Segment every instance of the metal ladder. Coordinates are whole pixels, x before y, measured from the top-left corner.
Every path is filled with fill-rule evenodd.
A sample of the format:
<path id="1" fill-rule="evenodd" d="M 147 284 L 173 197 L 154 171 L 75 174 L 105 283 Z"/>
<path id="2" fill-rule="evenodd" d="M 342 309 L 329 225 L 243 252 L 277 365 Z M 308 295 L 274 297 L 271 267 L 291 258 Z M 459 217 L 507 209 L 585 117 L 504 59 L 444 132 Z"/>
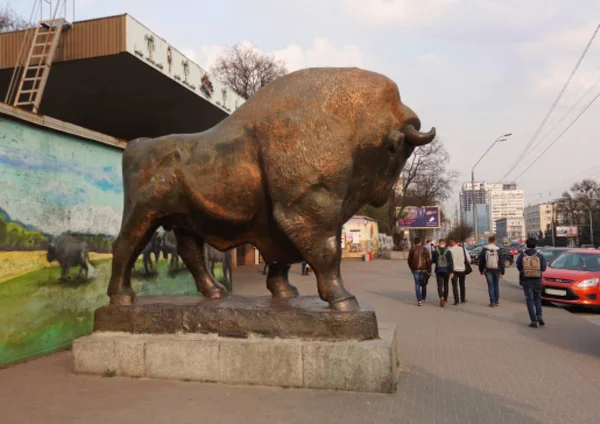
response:
<path id="1" fill-rule="evenodd" d="M 6 98 L 6 103 L 19 107 L 29 109 L 34 113 L 38 113 L 44 91 L 59 42 L 62 31 L 70 26 L 64 17 L 56 17 L 60 6 L 64 12 L 66 4 L 59 0 L 50 19 L 40 20 L 34 30 L 30 29 L 25 35 Z M 43 3 L 52 4 L 47 0 L 39 0 L 36 4 L 42 10 Z M 25 48 L 30 42 L 27 56 L 23 59 Z M 36 12 L 35 6 L 32 18 Z M 29 35 L 33 30 L 33 36 Z"/>

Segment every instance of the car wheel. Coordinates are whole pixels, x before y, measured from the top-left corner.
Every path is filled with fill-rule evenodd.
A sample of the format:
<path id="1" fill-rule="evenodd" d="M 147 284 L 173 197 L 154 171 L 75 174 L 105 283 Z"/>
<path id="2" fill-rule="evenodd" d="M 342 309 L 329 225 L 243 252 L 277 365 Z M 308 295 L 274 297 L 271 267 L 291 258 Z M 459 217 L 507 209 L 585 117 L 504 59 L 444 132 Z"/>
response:
<path id="1" fill-rule="evenodd" d="M 508 259 L 507 258 L 504 262 L 504 264 L 505 268 L 509 268 L 512 264 L 512 263 L 513 262 Z"/>

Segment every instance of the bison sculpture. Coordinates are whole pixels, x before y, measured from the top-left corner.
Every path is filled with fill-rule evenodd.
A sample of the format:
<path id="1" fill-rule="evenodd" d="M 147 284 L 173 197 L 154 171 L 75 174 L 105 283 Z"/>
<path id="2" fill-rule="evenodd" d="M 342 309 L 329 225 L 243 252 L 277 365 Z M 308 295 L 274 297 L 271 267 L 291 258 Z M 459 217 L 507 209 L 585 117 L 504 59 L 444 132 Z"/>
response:
<path id="1" fill-rule="evenodd" d="M 290 264 L 306 261 L 315 273 L 319 296 L 335 310 L 351 311 L 360 308 L 356 298 L 345 289 L 340 269 L 342 225 L 364 205 L 381 206 L 386 203 L 405 163 L 416 147 L 432 142 L 436 129 L 422 134 L 420 120 L 413 111 L 402 103 L 397 85 L 383 75 L 355 68 L 312 68 L 291 73 L 265 86 L 231 115 L 212 128 L 199 134 L 176 134 L 152 139 L 142 138 L 129 142 L 123 156 L 125 204 L 121 231 L 113 246 L 112 274 L 108 289 L 111 304 L 133 304 L 136 296 L 131 287 L 131 265 L 159 226 L 176 233 L 178 253 L 193 276 L 198 290 L 207 298 L 222 298 L 228 293 L 207 271 L 204 244 L 209 244 L 223 251 L 245 242 L 257 247 L 268 264 L 267 287 L 274 298 L 298 297 L 298 291 L 288 280 Z"/>

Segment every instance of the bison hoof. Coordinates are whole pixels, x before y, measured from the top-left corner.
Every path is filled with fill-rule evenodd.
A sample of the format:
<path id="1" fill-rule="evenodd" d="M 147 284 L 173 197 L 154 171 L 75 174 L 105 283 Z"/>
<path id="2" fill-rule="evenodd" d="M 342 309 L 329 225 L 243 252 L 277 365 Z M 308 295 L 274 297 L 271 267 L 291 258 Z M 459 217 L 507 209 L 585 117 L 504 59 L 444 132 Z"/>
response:
<path id="1" fill-rule="evenodd" d="M 330 301 L 330 305 L 334 310 L 342 312 L 352 312 L 357 311 L 361 308 L 359 304 L 354 296 L 349 296 L 351 297 L 347 297 L 332 301 Z"/>
<path id="2" fill-rule="evenodd" d="M 297 288 L 291 284 L 287 284 L 286 287 L 281 289 L 272 291 L 272 294 L 273 298 L 292 298 L 297 297 L 299 296 L 299 292 Z"/>
<path id="3" fill-rule="evenodd" d="M 110 304 L 113 305 L 131 305 L 135 304 L 135 294 L 125 293 L 121 294 L 119 294 L 110 296 Z"/>
<path id="4" fill-rule="evenodd" d="M 215 288 L 211 290 L 210 290 L 203 294 L 205 298 L 214 299 L 220 299 L 229 296 L 229 294 L 226 289 L 222 288 Z"/>

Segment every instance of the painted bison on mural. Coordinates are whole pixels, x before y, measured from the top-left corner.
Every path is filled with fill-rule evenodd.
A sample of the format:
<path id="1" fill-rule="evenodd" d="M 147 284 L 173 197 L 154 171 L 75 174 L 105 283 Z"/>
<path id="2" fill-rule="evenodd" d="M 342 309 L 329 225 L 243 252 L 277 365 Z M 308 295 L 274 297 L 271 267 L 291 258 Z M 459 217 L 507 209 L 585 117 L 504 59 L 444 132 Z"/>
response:
<path id="1" fill-rule="evenodd" d="M 208 267 L 213 278 L 215 274 L 215 265 L 222 264 L 222 268 L 223 278 L 226 281 L 230 281 L 232 264 L 231 259 L 231 252 L 227 251 L 223 252 L 205 243 L 205 258 L 206 258 Z"/>
<path id="2" fill-rule="evenodd" d="M 156 231 L 152 236 L 150 240 L 143 249 L 141 253 L 143 264 L 145 274 L 149 274 L 153 272 L 154 268 L 152 260 L 152 254 L 154 254 L 155 262 L 158 262 L 162 248 L 163 239 L 161 235 Z"/>
<path id="3" fill-rule="evenodd" d="M 61 280 L 67 280 L 70 267 L 80 266 L 78 277 L 85 271 L 85 278 L 87 279 L 89 270 L 87 265 L 88 261 L 94 267 L 93 263 L 89 258 L 87 243 L 71 235 L 63 234 L 57 239 L 56 243 L 52 243 L 48 246 L 47 259 L 48 262 L 58 261 L 61 267 Z"/>
<path id="4" fill-rule="evenodd" d="M 125 203 L 122 227 L 113 247 L 112 273 L 108 293 L 112 304 L 132 304 L 135 300 L 130 278 L 132 263 L 159 225 L 176 233 L 178 253 L 194 277 L 198 290 L 211 299 L 227 296 L 226 289 L 207 271 L 204 248 L 206 242 L 222 251 L 247 242 L 256 246 L 269 264 L 267 287 L 275 298 L 298 296 L 298 291 L 288 280 L 289 264 L 306 261 L 316 274 L 319 296 L 337 310 L 356 310 L 359 306 L 354 296 L 345 289 L 340 270 L 342 225 L 364 205 L 382 206 L 387 201 L 405 163 L 416 147 L 431 142 L 435 136 L 435 128 L 426 133 L 419 132 L 421 124 L 416 114 L 402 103 L 396 83 L 382 75 L 354 68 L 315 68 L 294 72 L 278 79 L 263 88 L 226 119 L 207 131 L 197 134 L 170 135 L 153 139 L 137 139 L 129 143 L 123 155 Z"/>

